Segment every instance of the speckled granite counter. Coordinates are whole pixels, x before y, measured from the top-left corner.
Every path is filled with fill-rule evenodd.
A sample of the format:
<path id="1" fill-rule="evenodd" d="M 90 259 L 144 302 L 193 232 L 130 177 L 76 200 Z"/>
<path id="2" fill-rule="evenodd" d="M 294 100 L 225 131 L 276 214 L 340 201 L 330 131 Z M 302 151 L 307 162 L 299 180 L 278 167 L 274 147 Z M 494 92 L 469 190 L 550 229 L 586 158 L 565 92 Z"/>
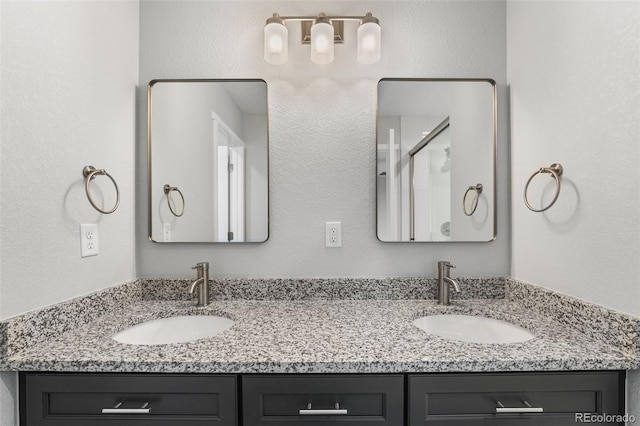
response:
<path id="1" fill-rule="evenodd" d="M 509 280 L 500 280 L 479 288 L 501 287 L 503 291 L 489 291 L 490 298 L 457 300 L 449 307 L 438 306 L 433 300 L 390 300 L 383 298 L 359 298 L 347 300 L 342 297 L 305 297 L 297 299 L 287 290 L 285 300 L 244 300 L 219 298 L 206 308 L 196 308 L 191 300 L 167 300 L 175 287 L 183 294 L 184 284 L 176 281 L 156 283 L 145 290 L 146 283 L 127 284 L 130 288 L 110 289 L 121 301 L 103 310 L 99 318 L 79 320 L 73 327 L 49 328 L 49 333 L 34 329 L 33 320 L 53 317 L 51 311 L 32 317 L 28 326 L 17 322 L 8 324 L 7 367 L 14 370 L 65 371 L 190 372 L 245 373 L 356 373 L 585 370 L 630 369 L 637 367 L 639 320 L 529 285 Z M 455 313 L 476 314 L 506 320 L 529 329 L 537 338 L 526 342 L 510 344 L 483 344 L 459 342 L 430 335 L 413 326 L 411 321 L 421 316 L 436 313 Z M 152 346 L 123 345 L 110 338 L 113 334 L 131 325 L 155 318 L 193 314 L 208 314 L 226 316 L 236 321 L 231 329 L 216 336 L 187 343 Z M 76 318 L 88 314 L 81 304 L 74 304 Z M 100 297 L 92 302 L 98 307 Z"/>

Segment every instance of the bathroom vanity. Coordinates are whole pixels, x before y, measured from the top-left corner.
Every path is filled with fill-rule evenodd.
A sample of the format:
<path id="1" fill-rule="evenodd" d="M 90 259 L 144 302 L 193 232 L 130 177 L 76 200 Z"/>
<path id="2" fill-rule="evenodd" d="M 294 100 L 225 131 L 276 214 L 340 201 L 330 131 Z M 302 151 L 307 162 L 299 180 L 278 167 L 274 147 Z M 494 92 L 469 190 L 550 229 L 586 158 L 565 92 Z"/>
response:
<path id="1" fill-rule="evenodd" d="M 575 424 L 575 415 L 623 415 L 625 371 L 637 367 L 637 319 L 523 283 L 505 279 L 460 279 L 462 293 L 454 296 L 450 307 L 435 303 L 435 279 L 301 280 L 213 280 L 211 288 L 213 303 L 197 308 L 185 280 L 137 281 L 16 318 L 2 324 L 7 332 L 6 361 L 10 369 L 20 371 L 21 426 L 54 425 L 328 425 L 562 425 Z M 412 324 L 417 318 L 436 315 L 482 316 L 515 324 L 528 330 L 536 337 L 515 343 L 483 343 L 455 340 L 428 333 Z M 214 336 L 185 342 L 154 345 L 127 344 L 114 340 L 114 335 L 137 324 L 181 316 L 218 316 L 234 321 L 231 327 Z"/>

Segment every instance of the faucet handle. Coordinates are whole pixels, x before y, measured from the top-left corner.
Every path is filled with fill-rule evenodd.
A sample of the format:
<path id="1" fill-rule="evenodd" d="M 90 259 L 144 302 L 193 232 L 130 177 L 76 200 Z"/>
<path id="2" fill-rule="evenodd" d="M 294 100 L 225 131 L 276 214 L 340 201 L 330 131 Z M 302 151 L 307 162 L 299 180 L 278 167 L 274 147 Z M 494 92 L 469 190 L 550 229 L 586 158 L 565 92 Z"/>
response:
<path id="1" fill-rule="evenodd" d="M 191 268 L 193 269 L 197 269 L 208 270 L 209 268 L 209 262 L 200 262 Z"/>
<path id="2" fill-rule="evenodd" d="M 444 263 L 443 268 L 443 273 L 447 276 L 449 276 L 451 267 L 452 268 L 456 268 L 456 266 L 447 261 L 447 262 Z"/>
<path id="3" fill-rule="evenodd" d="M 446 268 L 455 268 L 455 265 L 452 264 L 448 261 L 439 261 L 438 264 L 439 267 Z"/>

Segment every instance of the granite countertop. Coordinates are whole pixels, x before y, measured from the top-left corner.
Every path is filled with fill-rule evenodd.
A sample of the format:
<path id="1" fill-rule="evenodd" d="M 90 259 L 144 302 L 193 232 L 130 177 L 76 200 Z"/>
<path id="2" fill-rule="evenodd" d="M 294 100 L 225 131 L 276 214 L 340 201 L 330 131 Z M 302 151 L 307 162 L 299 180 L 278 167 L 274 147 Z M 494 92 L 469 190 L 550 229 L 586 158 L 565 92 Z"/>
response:
<path id="1" fill-rule="evenodd" d="M 612 342 L 608 343 L 510 298 L 457 300 L 445 308 L 430 300 L 219 300 L 204 308 L 196 308 L 192 300 L 140 300 L 105 312 L 97 319 L 22 347 L 10 354 L 7 365 L 13 370 L 50 371 L 249 373 L 361 373 L 509 371 L 594 370 L 632 369 L 637 366 L 636 357 Z M 428 334 L 412 325 L 413 320 L 424 315 L 442 313 L 476 314 L 506 320 L 529 329 L 537 337 L 526 342 L 507 344 L 479 344 L 451 340 Z M 135 324 L 162 316 L 205 314 L 227 316 L 236 322 L 232 328 L 216 336 L 185 343 L 147 346 L 123 344 L 111 339 L 113 334 Z"/>

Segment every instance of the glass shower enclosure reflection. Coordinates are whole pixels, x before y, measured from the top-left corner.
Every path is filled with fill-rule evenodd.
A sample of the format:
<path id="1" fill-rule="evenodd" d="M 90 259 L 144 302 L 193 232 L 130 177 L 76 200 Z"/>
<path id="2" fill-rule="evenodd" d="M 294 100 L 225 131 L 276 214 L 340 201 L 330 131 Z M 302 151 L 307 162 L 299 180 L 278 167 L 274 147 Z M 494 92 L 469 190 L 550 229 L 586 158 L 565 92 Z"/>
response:
<path id="1" fill-rule="evenodd" d="M 431 131 L 426 132 L 426 136 L 410 151 L 410 187 L 409 191 L 410 201 L 410 241 L 451 241 L 451 235 L 450 231 L 451 223 L 451 150 L 449 126 L 449 117 Z"/>

